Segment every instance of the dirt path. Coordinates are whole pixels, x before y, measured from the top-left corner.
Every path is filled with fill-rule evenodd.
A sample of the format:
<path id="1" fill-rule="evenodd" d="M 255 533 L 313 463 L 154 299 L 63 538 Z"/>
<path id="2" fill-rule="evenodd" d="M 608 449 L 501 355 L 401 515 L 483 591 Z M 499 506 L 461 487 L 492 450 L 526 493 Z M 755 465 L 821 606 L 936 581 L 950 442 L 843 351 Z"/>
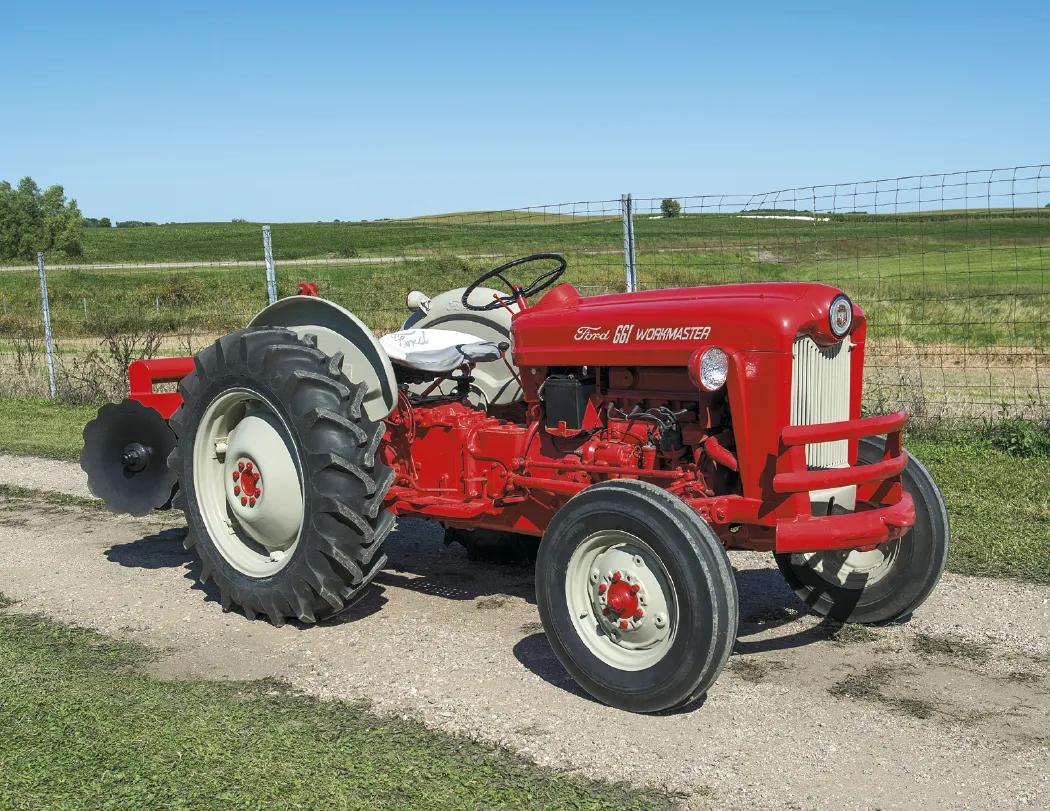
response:
<path id="1" fill-rule="evenodd" d="M 582 696 L 554 658 L 539 627 L 529 566 L 518 563 L 471 563 L 458 547 L 445 548 L 431 524 L 405 520 L 390 541 L 390 566 L 350 616 L 333 624 L 278 629 L 221 610 L 212 592 L 195 585 L 193 559 L 181 549 L 181 517 L 117 518 L 100 510 L 0 496 L 0 591 L 22 602 L 12 610 L 35 611 L 170 650 L 156 668 L 167 677 L 248 678 L 277 675 L 318 696 L 371 699 L 378 710 L 417 716 L 429 725 L 505 744 L 544 765 L 579 770 L 593 776 L 664 785 L 688 794 L 687 806 L 727 808 L 1050 808 L 1050 589 L 999 580 L 946 576 L 940 589 L 909 625 L 868 631 L 848 628 L 837 637 L 806 614 L 763 555 L 732 555 L 742 600 L 740 638 L 730 665 L 704 703 L 677 714 L 638 717 L 609 709 Z M 24 485 L 24 460 L 0 459 L 0 481 Z M 77 487 L 77 467 L 50 469 L 58 486 Z"/>

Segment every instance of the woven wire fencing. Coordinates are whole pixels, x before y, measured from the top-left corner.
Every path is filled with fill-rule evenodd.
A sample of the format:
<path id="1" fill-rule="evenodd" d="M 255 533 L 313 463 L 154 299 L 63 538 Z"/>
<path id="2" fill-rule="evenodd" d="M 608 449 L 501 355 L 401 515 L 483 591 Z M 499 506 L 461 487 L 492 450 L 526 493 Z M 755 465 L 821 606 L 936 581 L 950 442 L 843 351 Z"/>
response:
<path id="1" fill-rule="evenodd" d="M 663 199 L 634 200 L 639 287 L 689 286 L 713 283 L 775 281 L 817 281 L 841 288 L 863 307 L 869 321 L 865 390 L 867 406 L 873 410 L 904 407 L 919 419 L 1023 417 L 1040 420 L 1050 419 L 1050 168 L 1043 165 L 798 188 L 754 195 L 712 195 L 676 198 L 681 213 L 674 218 L 662 215 Z"/>
<path id="2" fill-rule="evenodd" d="M 273 228 L 279 294 L 294 290 L 300 280 L 316 282 L 321 295 L 347 306 L 379 334 L 399 329 L 409 313 L 405 305 L 407 293 L 417 289 L 431 296 L 450 289 L 463 287 L 494 266 L 531 253 L 558 252 L 568 256 L 570 269 L 566 277 L 586 295 L 624 290 L 623 217 L 620 199 L 548 205 L 512 210 L 428 216 L 409 219 L 349 224 L 346 232 L 348 261 L 308 265 L 293 261 L 279 261 L 279 229 Z M 513 278 L 527 281 L 538 271 L 535 265 L 522 268 Z"/>
<path id="3" fill-rule="evenodd" d="M 820 281 L 843 289 L 862 305 L 870 322 L 865 405 L 872 410 L 903 406 L 920 418 L 1050 418 L 1050 166 L 1033 166 L 801 188 L 767 193 L 589 201 L 517 209 L 358 222 L 273 225 L 272 244 L 277 296 L 293 295 L 300 281 L 317 283 L 320 294 L 347 307 L 380 334 L 399 328 L 408 314 L 404 302 L 410 289 L 434 294 L 466 285 L 487 268 L 532 252 L 561 252 L 570 260 L 566 278 L 586 295 L 644 289 L 762 281 Z M 65 264 L 50 256 L 47 273 L 59 399 L 88 402 L 120 396 L 125 363 L 138 357 L 194 353 L 221 334 L 244 325 L 269 300 L 260 226 L 248 223 L 153 226 L 162 230 L 120 235 L 134 261 Z M 0 268 L 0 396 L 47 395 L 39 282 L 35 268 Z"/>

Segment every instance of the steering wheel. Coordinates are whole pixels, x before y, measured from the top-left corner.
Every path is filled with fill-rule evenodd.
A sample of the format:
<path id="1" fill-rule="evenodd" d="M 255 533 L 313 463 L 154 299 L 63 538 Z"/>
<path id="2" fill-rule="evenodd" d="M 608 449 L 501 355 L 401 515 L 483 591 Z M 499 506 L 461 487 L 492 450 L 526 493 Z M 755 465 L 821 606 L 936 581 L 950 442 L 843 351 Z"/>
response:
<path id="1" fill-rule="evenodd" d="M 565 272 L 568 263 L 563 255 L 555 253 L 536 253 L 506 263 L 486 272 L 467 287 L 462 295 L 462 304 L 466 309 L 474 311 L 488 311 L 505 307 L 536 294 L 552 286 Z M 514 284 L 502 274 L 511 268 L 543 260 L 554 260 L 558 263 L 555 268 L 541 273 L 524 287 Z M 480 306 L 469 302 L 470 295 L 485 282 L 493 278 L 499 278 L 509 290 L 509 295 L 495 296 L 492 301 Z"/>

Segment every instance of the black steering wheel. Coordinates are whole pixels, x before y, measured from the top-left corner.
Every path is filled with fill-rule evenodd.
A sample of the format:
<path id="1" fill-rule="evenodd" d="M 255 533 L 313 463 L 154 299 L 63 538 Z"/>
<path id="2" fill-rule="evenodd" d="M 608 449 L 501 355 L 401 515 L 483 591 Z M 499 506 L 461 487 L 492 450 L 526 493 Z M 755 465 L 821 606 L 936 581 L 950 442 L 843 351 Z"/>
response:
<path id="1" fill-rule="evenodd" d="M 467 287 L 462 295 L 462 304 L 466 309 L 474 311 L 488 311 L 505 307 L 536 294 L 552 286 L 565 272 L 568 263 L 563 255 L 555 253 L 536 253 L 506 263 L 486 272 Z M 525 288 L 515 284 L 502 275 L 505 271 L 518 266 L 543 260 L 555 260 L 558 264 L 553 269 L 539 273 Z M 491 278 L 498 278 L 506 285 L 511 293 L 501 296 L 494 296 L 493 300 L 483 305 L 470 304 L 469 298 L 473 291 Z"/>

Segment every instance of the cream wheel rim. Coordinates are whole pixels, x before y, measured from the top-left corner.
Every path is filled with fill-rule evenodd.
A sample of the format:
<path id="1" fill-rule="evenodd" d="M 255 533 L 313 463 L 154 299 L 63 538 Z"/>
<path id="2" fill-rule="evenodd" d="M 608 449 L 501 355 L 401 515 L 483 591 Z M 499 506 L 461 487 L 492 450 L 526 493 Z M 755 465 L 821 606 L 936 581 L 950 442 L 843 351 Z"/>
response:
<path id="1" fill-rule="evenodd" d="M 300 458 L 292 443 L 287 425 L 271 402 L 257 392 L 242 387 L 225 390 L 209 404 L 200 422 L 193 448 L 193 483 L 199 511 L 210 537 L 225 560 L 241 573 L 256 578 L 271 576 L 285 567 L 296 549 L 301 535 L 304 515 L 304 500 Z"/>
<path id="2" fill-rule="evenodd" d="M 566 569 L 565 596 L 574 629 L 585 646 L 604 663 L 621 670 L 636 671 L 652 667 L 664 657 L 674 641 L 678 620 L 678 602 L 669 574 L 659 557 L 650 546 L 633 534 L 620 530 L 603 530 L 585 537 L 572 554 Z"/>
<path id="3" fill-rule="evenodd" d="M 792 555 L 792 563 L 797 567 L 808 568 L 825 581 L 833 585 L 856 589 L 867 587 L 881 580 L 889 573 L 900 549 L 900 539 L 884 542 L 870 550 L 832 550 L 816 553 L 802 553 Z"/>

